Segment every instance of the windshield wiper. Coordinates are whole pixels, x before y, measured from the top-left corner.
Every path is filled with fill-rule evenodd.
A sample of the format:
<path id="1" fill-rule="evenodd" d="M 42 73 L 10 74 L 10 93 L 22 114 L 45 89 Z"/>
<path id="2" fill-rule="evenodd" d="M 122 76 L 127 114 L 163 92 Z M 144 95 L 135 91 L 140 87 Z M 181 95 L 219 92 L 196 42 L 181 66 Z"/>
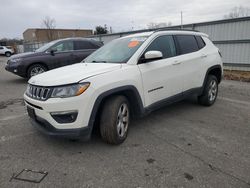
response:
<path id="1" fill-rule="evenodd" d="M 93 60 L 92 63 L 107 63 L 107 61 L 99 61 Z"/>

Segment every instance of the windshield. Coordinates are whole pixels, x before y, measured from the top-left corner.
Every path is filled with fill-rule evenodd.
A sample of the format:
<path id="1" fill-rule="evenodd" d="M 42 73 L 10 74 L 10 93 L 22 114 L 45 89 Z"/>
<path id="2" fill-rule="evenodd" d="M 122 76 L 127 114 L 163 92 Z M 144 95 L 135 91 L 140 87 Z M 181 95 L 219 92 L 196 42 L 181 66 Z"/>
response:
<path id="1" fill-rule="evenodd" d="M 37 52 L 45 52 L 47 50 L 57 42 L 58 42 L 57 39 L 56 41 L 52 41 L 39 48 L 36 50 L 34 51 Z"/>
<path id="2" fill-rule="evenodd" d="M 84 60 L 84 62 L 91 63 L 126 63 L 130 58 L 137 50 L 147 38 L 148 37 L 142 36 L 140 37 L 129 37 L 117 39 L 110 42 L 99 49 L 93 53 Z"/>

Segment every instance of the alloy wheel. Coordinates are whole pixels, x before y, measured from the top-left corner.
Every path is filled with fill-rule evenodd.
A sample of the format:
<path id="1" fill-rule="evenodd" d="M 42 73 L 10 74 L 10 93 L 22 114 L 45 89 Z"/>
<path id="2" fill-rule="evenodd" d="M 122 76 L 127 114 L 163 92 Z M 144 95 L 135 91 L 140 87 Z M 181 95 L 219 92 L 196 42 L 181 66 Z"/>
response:
<path id="1" fill-rule="evenodd" d="M 124 137 L 126 134 L 128 129 L 129 117 L 129 112 L 128 105 L 126 103 L 122 103 L 120 107 L 118 112 L 117 119 L 117 132 L 119 136 L 120 137 Z"/>

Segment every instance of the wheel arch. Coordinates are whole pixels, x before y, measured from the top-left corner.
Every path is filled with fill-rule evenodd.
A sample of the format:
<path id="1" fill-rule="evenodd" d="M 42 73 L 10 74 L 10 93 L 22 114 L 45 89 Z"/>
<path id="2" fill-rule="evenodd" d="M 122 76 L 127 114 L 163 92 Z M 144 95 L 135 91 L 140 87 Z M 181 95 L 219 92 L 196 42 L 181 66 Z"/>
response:
<path id="1" fill-rule="evenodd" d="M 5 51 L 4 54 L 5 56 L 8 52 L 10 55 L 12 54 L 11 51 Z"/>
<path id="2" fill-rule="evenodd" d="M 106 91 L 100 94 L 95 101 L 89 120 L 88 126 L 92 129 L 102 109 L 104 102 L 111 97 L 117 95 L 121 95 L 125 96 L 128 100 L 131 108 L 132 113 L 132 117 L 135 117 L 140 116 L 144 114 L 144 110 L 142 100 L 138 91 L 135 86 L 131 85 L 125 85 L 127 86 L 123 86 Z"/>
<path id="3" fill-rule="evenodd" d="M 222 69 L 221 65 L 215 65 L 211 67 L 207 70 L 205 78 L 203 82 L 203 88 L 204 88 L 206 81 L 208 77 L 208 75 L 212 75 L 216 76 L 216 77 L 218 81 L 218 83 L 220 83 L 222 79 Z"/>

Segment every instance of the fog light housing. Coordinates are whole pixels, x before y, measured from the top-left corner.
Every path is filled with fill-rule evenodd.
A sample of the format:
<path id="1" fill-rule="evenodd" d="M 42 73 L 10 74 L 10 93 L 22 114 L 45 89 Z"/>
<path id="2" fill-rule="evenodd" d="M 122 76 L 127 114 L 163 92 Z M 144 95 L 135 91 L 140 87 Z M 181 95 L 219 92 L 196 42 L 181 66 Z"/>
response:
<path id="1" fill-rule="evenodd" d="M 76 121 L 78 115 L 78 111 L 64 111 L 62 112 L 52 112 L 50 113 L 52 117 L 56 122 L 61 124 L 64 123 L 71 123 L 75 122 L 75 119 Z"/>

